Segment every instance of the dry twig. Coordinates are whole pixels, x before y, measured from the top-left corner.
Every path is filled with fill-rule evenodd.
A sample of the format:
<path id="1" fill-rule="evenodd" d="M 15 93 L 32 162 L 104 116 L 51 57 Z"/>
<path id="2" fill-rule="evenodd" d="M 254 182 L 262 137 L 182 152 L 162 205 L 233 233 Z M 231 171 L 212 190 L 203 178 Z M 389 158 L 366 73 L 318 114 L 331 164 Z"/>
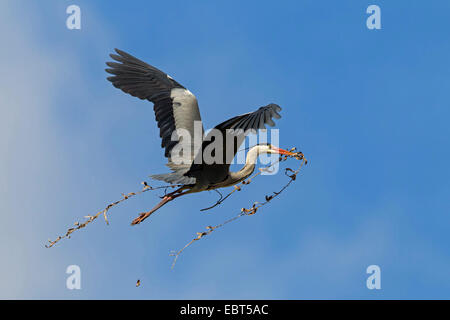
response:
<path id="1" fill-rule="evenodd" d="M 213 206 L 200 210 L 202 211 L 211 209 L 220 204 L 224 201 L 236 191 L 240 191 L 242 186 L 250 183 L 252 179 L 259 175 L 264 171 L 269 171 L 276 163 L 284 161 L 292 157 L 301 161 L 299 167 L 295 170 L 288 168 L 285 169 L 285 175 L 291 179 L 277 192 L 275 192 L 271 195 L 265 195 L 265 202 L 254 202 L 251 208 L 242 208 L 239 214 L 215 226 L 207 226 L 205 232 L 197 232 L 196 237 L 187 243 L 184 247 L 177 251 L 173 251 L 170 255 L 175 257 L 174 258 L 171 269 L 173 269 L 181 253 L 187 248 L 195 242 L 210 234 L 215 230 L 222 227 L 227 224 L 236 220 L 243 216 L 247 216 L 255 214 L 259 208 L 267 204 L 272 200 L 277 197 L 296 180 L 297 175 L 302 167 L 308 163 L 302 152 L 297 152 L 292 156 L 281 156 L 278 161 L 264 168 L 260 168 L 258 172 L 248 179 L 235 186 L 235 188 L 226 196 L 219 199 Z M 296 148 L 293 148 L 289 151 L 293 152 Z"/>
<path id="2" fill-rule="evenodd" d="M 102 214 L 106 223 L 109 224 L 107 217 L 107 213 L 111 208 L 128 199 L 132 197 L 143 193 L 152 190 L 164 189 L 165 191 L 169 188 L 179 187 L 181 185 L 172 185 L 156 187 L 152 187 L 145 182 L 142 182 L 143 186 L 142 190 L 138 192 L 133 192 L 126 194 L 122 194 L 122 199 L 116 201 L 111 203 L 104 209 L 98 212 L 94 215 L 85 216 L 86 220 L 82 223 L 76 222 L 73 227 L 69 228 L 64 235 L 60 236 L 54 240 L 48 240 L 49 244 L 45 245 L 45 247 L 49 248 L 55 245 L 56 243 L 65 238 L 70 238 L 71 234 L 75 231 L 83 228 L 96 219 Z"/>

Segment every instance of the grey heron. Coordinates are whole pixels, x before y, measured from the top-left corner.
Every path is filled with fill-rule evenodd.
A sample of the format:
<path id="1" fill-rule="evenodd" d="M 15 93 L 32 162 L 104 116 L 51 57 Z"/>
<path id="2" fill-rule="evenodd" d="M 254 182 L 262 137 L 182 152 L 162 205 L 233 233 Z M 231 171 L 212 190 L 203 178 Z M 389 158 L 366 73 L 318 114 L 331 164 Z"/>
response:
<path id="1" fill-rule="evenodd" d="M 173 172 L 150 176 L 154 179 L 163 181 L 173 184 L 182 185 L 178 189 L 164 196 L 161 201 L 150 211 L 142 214 L 137 218 L 133 220 L 132 225 L 139 224 L 154 212 L 168 202 L 182 195 L 232 186 L 244 180 L 251 175 L 255 168 L 256 160 L 263 153 L 287 155 L 294 154 L 269 144 L 259 144 L 251 148 L 246 155 L 245 165 L 236 173 L 229 170 L 231 162 L 249 131 L 255 132 L 259 129 L 266 129 L 265 125 L 274 126 L 273 118 L 280 118 L 278 112 L 282 109 L 277 105 L 272 103 L 262 107 L 255 111 L 236 116 L 217 125 L 212 132 L 218 132 L 223 134 L 225 138 L 222 142 L 222 152 L 219 156 L 221 161 L 209 162 L 202 158 L 203 153 L 212 143 L 217 142 L 213 134 L 204 135 L 204 130 L 201 124 L 201 145 L 194 149 L 195 141 L 192 139 L 173 139 L 174 133 L 179 130 L 186 130 L 191 136 L 195 136 L 195 122 L 202 124 L 196 97 L 187 89 L 167 74 L 156 68 L 123 51 L 115 49 L 117 54 L 110 54 L 111 58 L 116 61 L 106 63 L 109 68 L 105 69 L 111 75 L 107 78 L 115 87 L 135 97 L 152 102 L 162 141 L 161 145 L 165 150 L 165 155 L 168 159 L 167 165 Z M 182 143 L 194 152 L 188 154 L 189 160 L 182 162 L 174 161 L 172 153 L 176 146 Z M 230 129 L 234 134 L 229 134 Z"/>

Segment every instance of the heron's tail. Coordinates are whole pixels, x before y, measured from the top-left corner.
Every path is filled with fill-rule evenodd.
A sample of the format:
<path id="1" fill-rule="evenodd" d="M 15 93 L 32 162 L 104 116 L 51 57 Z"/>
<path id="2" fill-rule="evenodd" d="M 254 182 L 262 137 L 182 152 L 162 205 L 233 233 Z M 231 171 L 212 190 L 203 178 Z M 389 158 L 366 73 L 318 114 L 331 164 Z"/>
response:
<path id="1" fill-rule="evenodd" d="M 196 179 L 193 177 L 184 176 L 184 172 L 174 172 L 170 173 L 162 174 L 151 175 L 150 177 L 155 180 L 163 181 L 172 184 L 182 184 L 186 185 L 195 184 Z"/>

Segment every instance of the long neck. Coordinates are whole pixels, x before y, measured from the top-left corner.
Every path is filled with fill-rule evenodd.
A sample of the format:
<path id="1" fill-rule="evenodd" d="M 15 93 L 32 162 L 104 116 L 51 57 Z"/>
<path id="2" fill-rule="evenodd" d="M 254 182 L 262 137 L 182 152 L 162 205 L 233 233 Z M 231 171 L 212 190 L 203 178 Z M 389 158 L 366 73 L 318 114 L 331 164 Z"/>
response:
<path id="1" fill-rule="evenodd" d="M 251 148 L 247 154 L 246 159 L 245 165 L 238 171 L 236 172 L 230 172 L 229 175 L 233 181 L 237 182 L 236 183 L 245 179 L 249 176 L 251 175 L 255 168 L 257 157 L 258 159 L 259 151 L 259 146 L 255 146 Z"/>

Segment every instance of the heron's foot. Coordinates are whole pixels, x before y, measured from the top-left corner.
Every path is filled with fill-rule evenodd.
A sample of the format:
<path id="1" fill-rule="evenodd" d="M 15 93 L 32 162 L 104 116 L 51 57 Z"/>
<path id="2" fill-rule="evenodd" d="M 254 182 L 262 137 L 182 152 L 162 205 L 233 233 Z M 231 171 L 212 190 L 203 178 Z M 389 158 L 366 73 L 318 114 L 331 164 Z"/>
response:
<path id="1" fill-rule="evenodd" d="M 147 212 L 140 213 L 139 216 L 132 221 L 131 225 L 134 225 L 139 224 L 147 218 L 153 213 L 165 204 L 170 201 L 174 199 L 174 196 L 170 195 L 166 195 L 162 200 L 162 201 L 151 210 Z"/>
<path id="2" fill-rule="evenodd" d="M 132 222 L 131 225 L 135 225 L 140 223 L 146 218 L 146 214 L 148 213 L 144 212 L 139 214 L 139 217 L 135 218 Z"/>

